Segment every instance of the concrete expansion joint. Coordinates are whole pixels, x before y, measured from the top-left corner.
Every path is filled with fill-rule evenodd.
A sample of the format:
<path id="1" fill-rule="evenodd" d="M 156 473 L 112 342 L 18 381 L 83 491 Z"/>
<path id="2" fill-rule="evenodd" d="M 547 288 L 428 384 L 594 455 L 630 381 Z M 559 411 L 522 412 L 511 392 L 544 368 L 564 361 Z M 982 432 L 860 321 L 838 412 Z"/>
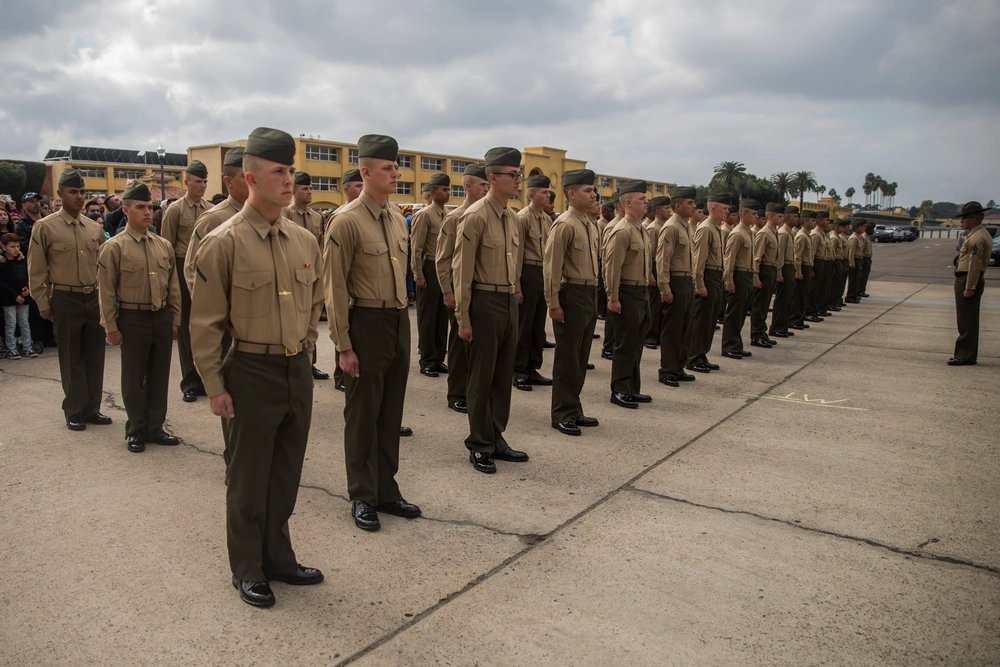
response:
<path id="1" fill-rule="evenodd" d="M 630 484 L 627 491 L 662 501 L 676 503 L 731 515 L 738 515 L 781 524 L 796 529 L 825 536 L 863 544 L 904 556 L 965 567 L 1000 576 L 1000 568 L 964 559 L 922 551 L 925 546 L 938 542 L 937 538 L 931 538 L 914 549 L 899 547 L 877 541 L 872 539 L 802 524 L 800 520 L 791 520 L 765 515 L 755 512 L 710 505 L 638 488 Z"/>
<path id="2" fill-rule="evenodd" d="M 61 385 L 61 379 L 37 375 L 12 372 L 8 369 L 0 369 L 0 374 L 12 377 L 24 378 L 34 380 L 40 380 L 53 382 Z"/>
<path id="3" fill-rule="evenodd" d="M 104 390 L 104 404 L 109 408 L 123 412 L 125 412 L 124 406 L 118 404 L 114 394 L 110 391 Z"/>
<path id="4" fill-rule="evenodd" d="M 540 534 L 522 533 L 507 531 L 488 525 L 466 520 L 441 518 L 433 517 L 423 514 L 420 519 L 431 521 L 437 523 L 478 528 L 500 536 L 515 537 L 519 539 L 524 545 L 536 545 L 546 540 L 549 534 Z"/>

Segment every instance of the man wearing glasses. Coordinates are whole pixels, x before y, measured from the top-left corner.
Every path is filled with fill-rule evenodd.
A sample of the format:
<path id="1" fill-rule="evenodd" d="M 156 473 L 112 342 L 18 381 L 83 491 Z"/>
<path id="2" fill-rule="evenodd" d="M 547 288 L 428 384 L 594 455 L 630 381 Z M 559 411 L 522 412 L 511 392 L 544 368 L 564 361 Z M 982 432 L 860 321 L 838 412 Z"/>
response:
<path id="1" fill-rule="evenodd" d="M 459 337 L 468 343 L 468 378 L 467 398 L 470 432 L 464 443 L 470 452 L 470 462 L 477 471 L 490 474 L 497 471 L 494 459 L 516 462 L 528 461 L 528 454 L 510 448 L 503 436 L 509 417 L 518 323 L 517 268 L 519 264 L 519 237 L 514 213 L 508 206 L 508 201 L 519 190 L 521 153 L 513 148 L 499 147 L 490 149 L 485 155 L 486 173 L 490 187 L 487 196 L 470 206 L 457 231 L 453 270 L 456 307 L 455 316 L 459 326 Z"/>

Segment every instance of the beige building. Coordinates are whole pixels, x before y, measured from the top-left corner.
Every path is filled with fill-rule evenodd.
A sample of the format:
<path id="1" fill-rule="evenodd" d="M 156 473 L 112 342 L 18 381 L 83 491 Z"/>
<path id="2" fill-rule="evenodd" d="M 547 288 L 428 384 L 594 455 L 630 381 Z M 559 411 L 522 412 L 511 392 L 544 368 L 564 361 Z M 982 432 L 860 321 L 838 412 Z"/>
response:
<path id="1" fill-rule="evenodd" d="M 185 192 L 181 177 L 187 162 L 187 155 L 183 153 L 164 153 L 162 171 L 166 194 L 161 193 L 161 166 L 160 159 L 155 150 L 143 152 L 131 150 L 71 146 L 68 150 L 50 149 L 43 160 L 47 167 L 46 181 L 48 192 L 43 193 L 53 195 L 62 172 L 71 167 L 79 170 L 84 179 L 87 198 L 123 193 L 128 182 L 138 179 L 149 185 L 154 200 L 183 196 Z"/>

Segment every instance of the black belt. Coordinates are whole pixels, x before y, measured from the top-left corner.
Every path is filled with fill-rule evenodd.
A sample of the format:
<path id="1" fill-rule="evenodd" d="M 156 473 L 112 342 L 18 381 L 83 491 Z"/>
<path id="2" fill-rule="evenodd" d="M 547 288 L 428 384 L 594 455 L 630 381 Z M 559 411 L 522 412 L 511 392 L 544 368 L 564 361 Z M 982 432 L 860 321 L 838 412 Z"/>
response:
<path id="1" fill-rule="evenodd" d="M 396 300 L 355 299 L 352 299 L 350 303 L 350 307 L 355 307 L 377 309 L 401 309 Z"/>
<path id="2" fill-rule="evenodd" d="M 516 291 L 513 285 L 501 285 L 481 283 L 474 282 L 472 285 L 473 290 L 497 293 L 512 294 Z"/>
<path id="3" fill-rule="evenodd" d="M 123 302 L 119 302 L 119 308 L 123 310 L 146 311 L 157 311 L 161 310 L 162 306 L 154 306 L 151 304 L 144 304 Z"/>
<path id="4" fill-rule="evenodd" d="M 597 286 L 597 280 L 575 279 L 566 279 L 563 284 L 571 285 L 592 286 Z"/>
<path id="5" fill-rule="evenodd" d="M 627 280 L 620 280 L 620 285 L 625 286 L 644 286 L 646 285 L 645 281 Z"/>
<path id="6" fill-rule="evenodd" d="M 291 349 L 287 348 L 280 344 L 270 344 L 256 343 L 244 341 L 234 341 L 233 346 L 236 351 L 262 355 L 291 357 L 299 354 L 305 350 L 306 341 L 303 340 L 298 343 L 296 348 Z"/>
<path id="7" fill-rule="evenodd" d="M 75 293 L 91 294 L 97 290 L 97 285 L 80 286 L 76 286 L 57 284 L 51 284 L 52 289 L 60 291 L 65 291 Z"/>
<path id="8" fill-rule="evenodd" d="M 528 266 L 543 267 L 543 261 L 523 259 L 523 264 Z"/>

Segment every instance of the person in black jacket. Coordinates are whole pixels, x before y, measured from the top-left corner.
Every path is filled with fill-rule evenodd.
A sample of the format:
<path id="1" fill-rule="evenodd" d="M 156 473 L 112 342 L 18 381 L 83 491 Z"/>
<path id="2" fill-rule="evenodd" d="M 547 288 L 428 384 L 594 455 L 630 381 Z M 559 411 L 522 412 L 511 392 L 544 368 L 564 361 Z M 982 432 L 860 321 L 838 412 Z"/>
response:
<path id="1" fill-rule="evenodd" d="M 0 237 L 0 242 L 5 261 L 0 264 L 0 305 L 3 309 L 5 325 L 5 337 L 6 357 L 12 359 L 20 359 L 14 331 L 20 327 L 21 343 L 24 354 L 30 357 L 37 357 L 32 341 L 28 317 L 29 307 L 28 274 L 26 257 L 21 253 L 18 235 L 11 233 L 7 233 Z"/>

